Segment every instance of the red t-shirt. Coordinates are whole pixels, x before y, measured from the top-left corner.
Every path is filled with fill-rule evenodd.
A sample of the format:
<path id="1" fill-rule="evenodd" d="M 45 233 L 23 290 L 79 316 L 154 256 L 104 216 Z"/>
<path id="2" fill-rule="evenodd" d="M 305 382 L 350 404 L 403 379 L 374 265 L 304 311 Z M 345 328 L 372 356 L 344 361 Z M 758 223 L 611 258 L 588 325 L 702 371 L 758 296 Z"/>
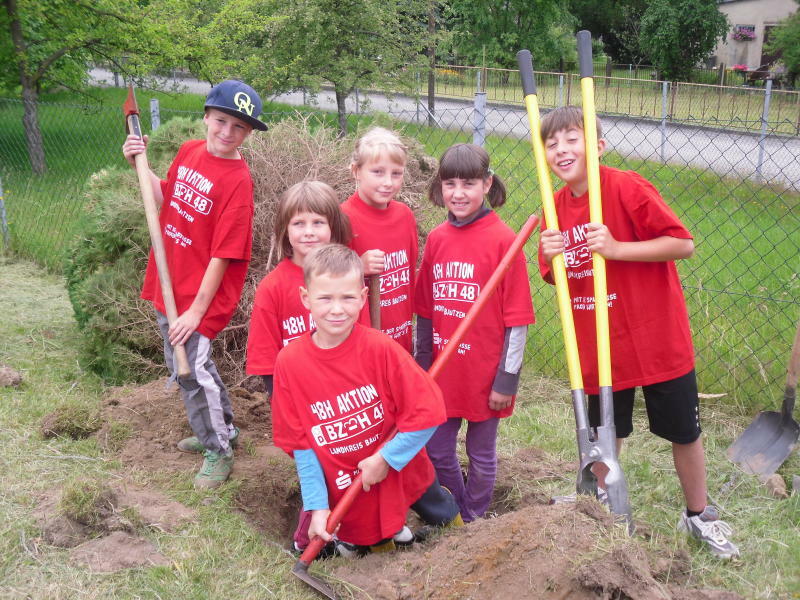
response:
<path id="1" fill-rule="evenodd" d="M 514 232 L 492 211 L 467 226 L 458 227 L 446 222 L 433 229 L 427 239 L 416 290 L 416 311 L 419 316 L 432 320 L 433 329 L 433 358 L 437 356 L 458 326 L 499 264 L 515 237 Z M 445 399 L 448 418 L 459 417 L 474 421 L 482 421 L 492 417 L 506 417 L 512 413 L 514 404 L 500 411 L 490 410 L 488 401 L 503 349 L 505 328 L 533 324 L 534 318 L 525 254 L 520 252 L 495 292 L 461 343 L 458 350 L 437 378 Z"/>
<path id="2" fill-rule="evenodd" d="M 253 209 L 253 185 L 248 166 L 244 160 L 233 160 L 216 157 L 207 151 L 205 140 L 191 140 L 182 145 L 168 172 L 166 181 L 161 180 L 161 188 L 164 198 L 159 217 L 178 315 L 185 312 L 194 300 L 211 258 L 231 259 L 218 290 L 196 330 L 211 340 L 228 324 L 241 295 L 251 254 Z M 166 314 L 153 253 L 151 249 L 141 297 L 152 302 L 157 310 Z"/>
<path id="3" fill-rule="evenodd" d="M 380 276 L 381 330 L 402 345 L 408 352 L 412 352 L 412 318 L 414 303 L 415 272 L 418 255 L 418 238 L 415 218 L 410 208 L 401 202 L 391 201 L 385 209 L 377 209 L 366 204 L 356 192 L 340 206 L 350 220 L 354 237 L 349 246 L 361 256 L 367 250 L 378 249 L 385 252 L 385 270 Z M 364 311 L 368 314 L 369 307 L 365 304 Z"/>
<path id="4" fill-rule="evenodd" d="M 662 382 L 687 374 L 694 366 L 694 355 L 685 300 L 674 261 L 661 262 L 607 261 L 606 266 L 612 376 L 612 387 L 617 390 Z M 585 390 L 592 394 L 598 394 L 598 374 L 592 257 L 585 244 L 585 225 L 590 222 L 588 194 L 575 198 L 565 185 L 555 196 L 559 228 L 565 239 L 565 261 Z M 636 173 L 600 166 L 603 221 L 615 239 L 623 242 L 648 240 L 663 236 L 691 239 L 691 235 L 651 183 Z M 539 251 L 540 271 L 545 280 L 552 282 L 550 268 L 543 258 L 540 244 Z M 541 228 L 548 228 L 543 217 Z"/>
<path id="5" fill-rule="evenodd" d="M 302 268 L 293 263 L 291 259 L 285 257 L 273 270 L 264 277 L 257 287 L 251 316 L 247 347 L 246 374 L 251 375 L 271 375 L 274 370 L 275 359 L 280 349 L 303 334 L 315 329 L 314 319 L 301 302 L 299 289 L 304 283 Z"/>
<path id="6" fill-rule="evenodd" d="M 322 349 L 316 346 L 309 335 L 304 335 L 281 351 L 276 361 L 274 393 L 272 401 L 273 440 L 276 446 L 291 454 L 296 450 L 313 449 L 323 468 L 331 509 L 335 506 L 358 473 L 357 464 L 377 451 L 394 425 L 402 432 L 415 431 L 437 426 L 445 421 L 445 411 L 440 391 L 431 378 L 416 364 L 411 356 L 381 332 L 356 324 L 350 336 L 336 348 Z M 423 448 L 400 472 L 390 469 L 387 478 L 367 492 L 362 491 L 342 522 L 339 536 L 346 541 L 361 545 L 373 544 L 398 532 L 404 524 L 407 510 L 433 482 L 434 469 Z"/>
<path id="7" fill-rule="evenodd" d="M 275 268 L 262 279 L 257 288 L 250 322 L 247 347 L 246 374 L 251 375 L 273 375 L 275 360 L 279 351 L 291 341 L 316 328 L 313 318 L 301 301 L 299 288 L 304 285 L 303 269 L 288 258 L 284 258 Z M 359 322 L 369 326 L 369 314 L 361 312 Z"/>

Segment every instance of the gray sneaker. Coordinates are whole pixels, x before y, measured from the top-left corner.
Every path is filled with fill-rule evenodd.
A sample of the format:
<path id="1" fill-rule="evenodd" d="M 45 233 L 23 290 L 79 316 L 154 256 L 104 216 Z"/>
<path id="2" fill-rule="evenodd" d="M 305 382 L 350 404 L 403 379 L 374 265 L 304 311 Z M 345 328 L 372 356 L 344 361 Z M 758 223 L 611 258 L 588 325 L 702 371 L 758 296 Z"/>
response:
<path id="1" fill-rule="evenodd" d="M 230 449 L 227 454 L 220 453 L 210 450 L 205 450 L 203 463 L 194 480 L 194 487 L 200 489 L 214 489 L 222 485 L 228 478 L 232 470 L 233 462 L 233 453 Z"/>
<path id="2" fill-rule="evenodd" d="M 740 555 L 739 549 L 727 538 L 732 535 L 732 528 L 725 522 L 720 520 L 718 510 L 712 506 L 707 506 L 699 516 L 688 517 L 684 509 L 677 526 L 679 531 L 685 532 L 708 546 L 714 556 L 721 559 L 731 559 Z"/>
<path id="3" fill-rule="evenodd" d="M 577 500 L 577 492 L 572 492 L 571 494 L 551 497 L 549 504 L 574 504 Z M 597 498 L 600 503 L 606 506 L 609 506 L 608 492 L 604 489 L 599 487 L 597 489 Z"/>
<path id="4" fill-rule="evenodd" d="M 178 441 L 177 447 L 180 451 L 190 453 L 196 453 L 200 454 L 206 451 L 204 447 L 196 436 L 192 436 Z M 234 427 L 234 432 L 230 435 L 229 440 L 231 447 L 238 447 L 238 440 L 240 431 L 238 427 Z"/>

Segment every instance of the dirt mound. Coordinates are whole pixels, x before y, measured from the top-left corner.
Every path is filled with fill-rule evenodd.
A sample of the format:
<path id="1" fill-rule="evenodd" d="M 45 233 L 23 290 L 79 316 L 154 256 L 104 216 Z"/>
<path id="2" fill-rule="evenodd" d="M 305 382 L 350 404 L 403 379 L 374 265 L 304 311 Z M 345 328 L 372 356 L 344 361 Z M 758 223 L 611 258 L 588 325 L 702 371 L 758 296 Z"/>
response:
<path id="1" fill-rule="evenodd" d="M 517 453 L 511 456 L 498 456 L 498 469 L 493 500 L 488 512 L 496 514 L 504 514 L 531 505 L 549 503 L 550 497 L 535 487 L 536 482 L 550 480 L 563 480 L 567 474 L 577 472 L 577 462 L 559 461 L 541 449 L 535 447 L 521 448 Z"/>
<path id="2" fill-rule="evenodd" d="M 121 424 L 126 430 L 126 439 L 120 444 L 119 453 L 123 463 L 147 470 L 188 470 L 198 462 L 198 456 L 179 452 L 176 445 L 179 440 L 192 435 L 177 385 L 167 385 L 167 379 L 160 379 L 141 386 L 127 386 L 112 388 L 104 399 L 103 416 L 104 424 L 97 434 L 100 444 L 107 448 L 112 447 Z M 264 394 L 250 392 L 244 388 L 239 387 L 229 390 L 235 418 L 235 424 L 241 429 L 240 448 L 267 443 L 271 440 L 271 421 L 268 403 Z M 237 468 L 239 455 L 248 454 L 240 449 L 237 455 Z"/>
<path id="3" fill-rule="evenodd" d="M 240 387 L 229 389 L 236 425 L 241 429 L 232 478 L 239 481 L 236 504 L 258 530 L 281 544 L 288 545 L 295 526 L 301 502 L 294 462 L 288 456 L 271 444 L 271 414 L 265 394 Z M 151 472 L 165 471 L 184 472 L 189 476 L 200 466 L 201 459 L 198 455 L 183 453 L 176 449 L 177 441 L 192 434 L 177 386 L 167 387 L 165 378 L 140 386 L 124 386 L 111 389 L 104 400 L 103 415 L 104 425 L 96 434 L 102 446 L 118 453 L 123 464 L 135 469 Z M 126 438 L 120 442 L 118 433 L 123 429 Z"/>
<path id="4" fill-rule="evenodd" d="M 679 555 L 672 558 L 669 566 L 651 559 L 639 542 L 626 536 L 620 527 L 614 527 L 609 519 L 595 519 L 597 501 L 585 499 L 574 505 L 530 506 L 494 519 L 479 520 L 414 549 L 392 555 L 374 555 L 338 566 L 331 572 L 336 580 L 347 582 L 345 597 L 402 600 L 419 599 L 461 600 L 495 598 L 534 597 L 545 600 L 616 598 L 651 600 L 672 598 L 732 600 L 740 596 L 726 592 L 700 591 L 682 588 L 673 578 L 686 570 L 681 564 L 686 556 Z M 672 581 L 663 579 L 668 572 L 672 574 Z"/>
<path id="5" fill-rule="evenodd" d="M 94 573 L 111 573 L 125 569 L 146 566 L 167 566 L 172 563 L 167 557 L 157 551 L 154 545 L 149 541 L 126 532 L 116 531 L 107 536 L 88 541 L 73 549 L 70 553 L 70 560 L 74 562 L 85 566 Z"/>
<path id="6" fill-rule="evenodd" d="M 18 387 L 22 381 L 22 375 L 17 371 L 5 365 L 0 364 L 0 387 Z"/>
<path id="7" fill-rule="evenodd" d="M 537 448 L 523 448 L 514 455 L 499 457 L 496 493 L 490 511 L 498 518 L 482 519 L 402 552 L 369 556 L 350 563 L 338 558 L 324 566 L 343 587 L 343 597 L 382 599 L 468 599 L 530 597 L 546 599 L 630 599 L 733 600 L 739 596 L 727 592 L 695 590 L 688 587 L 689 561 L 685 552 L 671 548 L 649 553 L 640 535 L 631 539 L 596 500 L 582 497 L 577 504 L 550 506 L 538 482 L 549 479 L 573 480 L 576 463 L 557 460 Z M 288 547 L 301 503 L 293 461 L 271 444 L 270 406 L 263 393 L 239 387 L 230 391 L 236 422 L 241 431 L 232 478 L 238 486 L 236 505 L 264 536 Z M 191 433 L 177 388 L 165 389 L 164 379 L 138 387 L 113 388 L 103 406 L 104 427 L 96 434 L 102 443 L 119 454 L 124 464 L 136 469 L 179 471 L 190 477 L 200 463 L 200 456 L 178 452 L 175 443 Z M 125 430 L 127 437 L 120 442 L 119 431 Z"/>
<path id="8" fill-rule="evenodd" d="M 66 514 L 61 505 L 62 494 L 60 490 L 53 490 L 42 498 L 33 515 L 42 532 L 40 539 L 33 542 L 33 548 L 37 547 L 37 541 L 58 547 L 71 548 L 70 561 L 86 566 L 91 572 L 102 573 L 113 572 L 133 567 L 171 564 L 170 560 L 158 552 L 153 544 L 141 535 L 145 530 L 156 529 L 169 532 L 174 531 L 195 518 L 195 511 L 177 502 L 171 500 L 159 492 L 122 482 L 109 489 L 103 500 L 105 505 L 96 515 L 96 519 L 82 521 Z"/>

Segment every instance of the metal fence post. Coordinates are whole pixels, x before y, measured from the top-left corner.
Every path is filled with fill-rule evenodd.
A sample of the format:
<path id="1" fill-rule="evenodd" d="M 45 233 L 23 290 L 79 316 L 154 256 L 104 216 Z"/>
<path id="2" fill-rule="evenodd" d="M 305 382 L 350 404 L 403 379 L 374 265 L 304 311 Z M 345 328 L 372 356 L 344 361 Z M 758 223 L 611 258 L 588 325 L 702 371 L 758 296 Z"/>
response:
<path id="1" fill-rule="evenodd" d="M 416 113 L 415 118 L 415 122 L 419 123 L 420 119 L 419 101 L 421 93 L 420 84 L 420 74 L 418 71 L 415 75 L 416 85 L 415 105 Z"/>
<path id="2" fill-rule="evenodd" d="M 766 79 L 764 103 L 761 119 L 761 128 L 758 146 L 759 144 L 758 160 L 756 168 L 756 182 L 762 183 L 762 168 L 764 160 L 765 146 L 769 116 L 769 112 L 773 79 Z"/>
<path id="3" fill-rule="evenodd" d="M 151 127 L 151 131 L 157 130 L 160 125 L 160 111 L 159 100 L 156 98 L 151 98 L 150 101 Z"/>
<path id="4" fill-rule="evenodd" d="M 359 106 L 360 102 L 359 97 L 359 92 L 358 87 L 354 88 L 355 98 L 355 114 L 359 114 Z"/>
<path id="5" fill-rule="evenodd" d="M 559 78 L 558 93 L 558 97 L 557 104 L 559 107 L 564 106 L 564 100 L 563 96 L 564 88 L 564 75 L 560 73 Z"/>
<path id="6" fill-rule="evenodd" d="M 571 97 L 571 89 L 572 79 L 572 75 L 571 73 L 567 75 L 567 86 L 566 103 L 570 105 Z"/>
<path id="7" fill-rule="evenodd" d="M 10 245 L 8 226 L 6 215 L 6 212 L 4 200 L 4 195 L 2 183 L 2 178 L 0 178 L 0 225 L 2 228 L 3 241 L 4 245 L 4 249 L 9 249 Z"/>
<path id="8" fill-rule="evenodd" d="M 662 109 L 661 128 L 660 158 L 662 162 L 666 162 L 665 152 L 666 138 L 666 122 L 668 114 L 667 113 L 667 103 L 669 82 L 663 80 L 662 85 Z"/>
<path id="9" fill-rule="evenodd" d="M 473 144 L 483 147 L 485 142 L 485 121 L 486 113 L 485 113 L 487 94 L 480 91 L 480 78 L 481 74 L 478 70 L 477 75 L 477 90 L 475 96 L 473 110 Z"/>

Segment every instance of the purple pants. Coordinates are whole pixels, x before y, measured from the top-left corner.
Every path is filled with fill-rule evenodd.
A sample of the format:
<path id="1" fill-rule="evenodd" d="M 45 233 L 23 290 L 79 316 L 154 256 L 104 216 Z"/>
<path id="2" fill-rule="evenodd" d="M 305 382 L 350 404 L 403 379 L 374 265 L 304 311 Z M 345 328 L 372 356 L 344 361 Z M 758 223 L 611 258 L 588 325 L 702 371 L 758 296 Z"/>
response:
<path id="1" fill-rule="evenodd" d="M 456 448 L 458 433 L 462 422 L 462 418 L 454 417 L 449 419 L 437 428 L 426 447 L 429 456 L 435 468 L 441 485 L 449 489 L 458 503 L 463 520 L 469 522 L 484 515 L 491 502 L 495 483 L 497 468 L 496 441 L 499 418 L 493 418 L 478 422 L 467 421 L 466 448 L 469 464 L 466 482 L 463 477 Z"/>

